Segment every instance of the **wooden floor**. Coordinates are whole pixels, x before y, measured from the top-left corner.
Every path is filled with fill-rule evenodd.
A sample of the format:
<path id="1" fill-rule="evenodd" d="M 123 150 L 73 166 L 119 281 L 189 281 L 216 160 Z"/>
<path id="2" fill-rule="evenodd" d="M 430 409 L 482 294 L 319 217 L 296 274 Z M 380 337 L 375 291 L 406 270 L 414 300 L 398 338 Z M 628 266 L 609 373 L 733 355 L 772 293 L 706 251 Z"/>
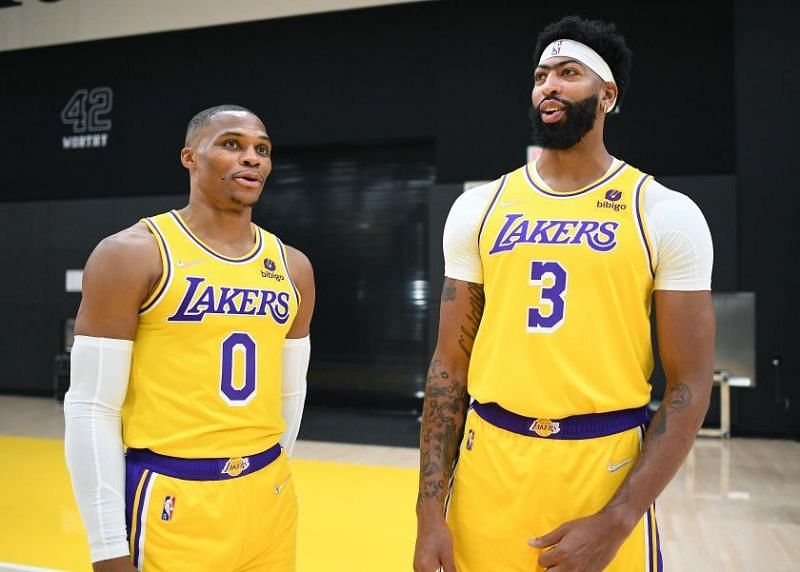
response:
<path id="1" fill-rule="evenodd" d="M 736 439 L 723 440 L 704 438 L 697 440 L 687 461 L 659 500 L 659 522 L 666 569 L 672 571 L 800 571 L 800 443 L 780 440 Z M 324 480 L 343 470 L 342 482 L 348 482 L 347 467 L 357 470 L 382 467 L 400 467 L 393 493 L 376 486 L 376 497 L 389 494 L 401 498 L 395 518 L 384 511 L 386 521 L 376 525 L 374 510 L 368 504 L 353 510 L 363 510 L 364 514 L 354 514 L 351 521 L 364 524 L 350 527 L 351 541 L 356 545 L 379 528 L 382 535 L 413 544 L 413 498 L 415 494 L 415 470 L 418 461 L 416 449 L 299 441 L 294 456 L 304 471 Z M 0 435 L 63 439 L 63 416 L 61 404 L 49 399 L 0 396 Z M 37 491 L 0 489 L 0 522 L 17 520 Z M 355 563 L 345 564 L 353 555 L 352 551 L 338 559 L 329 552 L 324 567 L 307 557 L 302 572 L 369 569 Z M 10 558 L 14 553 L 6 537 L 0 537 L 0 570 L 43 570 L 35 567 L 36 562 Z M 306 529 L 308 535 L 320 534 L 320 538 L 301 539 L 301 546 L 318 547 L 323 535 L 334 534 L 320 523 Z M 310 505 L 317 502 L 328 502 L 330 495 L 319 497 L 310 494 L 300 501 L 307 519 L 319 518 Z M 410 570 L 410 546 L 402 546 L 400 561 L 389 564 L 381 570 Z M 41 538 L 30 541 L 48 544 L 47 531 L 42 527 Z M 343 542 L 328 542 L 326 550 L 334 550 Z"/>

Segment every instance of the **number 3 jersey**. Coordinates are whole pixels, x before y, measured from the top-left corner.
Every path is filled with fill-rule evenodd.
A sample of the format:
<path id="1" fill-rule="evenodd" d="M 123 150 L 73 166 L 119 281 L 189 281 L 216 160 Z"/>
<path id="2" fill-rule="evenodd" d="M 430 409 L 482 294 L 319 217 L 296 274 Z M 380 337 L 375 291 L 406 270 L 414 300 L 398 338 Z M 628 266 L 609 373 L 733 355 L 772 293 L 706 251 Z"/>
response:
<path id="1" fill-rule="evenodd" d="M 298 309 L 299 296 L 288 272 L 284 248 L 277 237 L 253 224 L 255 239 L 253 250 L 239 258 L 224 257 L 196 237 L 175 210 L 143 220 L 156 239 L 161 254 L 163 273 L 153 293 L 142 305 L 134 344 L 129 386 L 122 412 L 123 440 L 127 447 L 150 449 L 161 454 L 186 458 L 234 457 L 255 454 L 275 445 L 285 428 L 281 413 L 281 347 Z"/>
<path id="2" fill-rule="evenodd" d="M 508 410 L 527 416 L 553 418 L 639 407 L 650 401 L 649 378 L 653 365 L 649 316 L 654 277 L 647 232 L 642 215 L 643 191 L 650 177 L 617 160 L 602 179 L 573 193 L 553 193 L 529 165 L 500 178 L 478 233 L 486 303 L 470 361 L 469 392 L 479 402 L 496 402 Z"/>

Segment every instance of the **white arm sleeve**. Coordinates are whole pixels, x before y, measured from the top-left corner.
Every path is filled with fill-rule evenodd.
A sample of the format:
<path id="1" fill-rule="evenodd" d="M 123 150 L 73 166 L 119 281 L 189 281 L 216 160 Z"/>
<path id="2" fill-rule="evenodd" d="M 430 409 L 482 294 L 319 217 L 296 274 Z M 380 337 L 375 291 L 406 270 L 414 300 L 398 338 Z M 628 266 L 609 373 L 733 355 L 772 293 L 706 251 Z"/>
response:
<path id="1" fill-rule="evenodd" d="M 68 469 L 71 476 L 74 495 L 88 535 L 91 558 L 93 562 L 129 555 L 125 516 L 125 467 L 121 428 L 120 412 L 126 394 L 130 370 L 133 342 L 125 340 L 76 336 L 71 353 L 70 387 L 64 402 L 66 423 L 65 450 Z"/>
<path id="2" fill-rule="evenodd" d="M 282 357 L 281 410 L 286 424 L 286 428 L 279 442 L 290 457 L 298 434 L 307 390 L 307 373 L 310 357 L 310 336 L 297 339 L 286 339 L 283 344 Z"/>
<path id="3" fill-rule="evenodd" d="M 652 180 L 646 190 L 644 200 L 644 213 L 653 246 L 656 272 L 654 289 L 659 290 L 672 290 L 689 291 L 710 290 L 713 261 L 713 247 L 711 235 L 706 221 L 698 206 L 687 196 L 671 190 Z"/>
<path id="4" fill-rule="evenodd" d="M 445 263 L 445 276 L 462 281 L 483 284 L 483 273 L 478 241 L 478 235 L 483 216 L 497 188 L 499 182 L 495 181 L 466 191 L 458 197 L 452 206 L 445 225 L 443 236 L 443 244 Z"/>

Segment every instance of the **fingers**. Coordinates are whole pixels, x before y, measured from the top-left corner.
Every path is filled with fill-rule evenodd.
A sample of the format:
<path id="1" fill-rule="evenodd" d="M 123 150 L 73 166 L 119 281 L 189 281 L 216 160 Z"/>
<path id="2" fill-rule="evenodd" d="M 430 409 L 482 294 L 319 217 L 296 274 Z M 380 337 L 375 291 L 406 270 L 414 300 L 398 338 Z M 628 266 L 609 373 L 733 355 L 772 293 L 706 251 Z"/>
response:
<path id="1" fill-rule="evenodd" d="M 538 561 L 538 565 L 548 570 L 556 570 L 556 568 L 563 558 L 563 552 L 555 548 L 553 549 L 545 550 L 540 555 Z"/>
<path id="2" fill-rule="evenodd" d="M 557 544 L 563 537 L 566 531 L 564 525 L 563 525 L 550 532 L 540 537 L 529 539 L 528 544 L 534 548 L 543 549 Z"/>
<path id="3" fill-rule="evenodd" d="M 442 572 L 457 572 L 452 551 L 446 551 L 440 559 L 442 566 Z"/>
<path id="4" fill-rule="evenodd" d="M 414 572 L 457 572 L 452 554 L 450 553 L 445 553 L 445 554 L 431 558 L 425 558 L 414 562 Z"/>

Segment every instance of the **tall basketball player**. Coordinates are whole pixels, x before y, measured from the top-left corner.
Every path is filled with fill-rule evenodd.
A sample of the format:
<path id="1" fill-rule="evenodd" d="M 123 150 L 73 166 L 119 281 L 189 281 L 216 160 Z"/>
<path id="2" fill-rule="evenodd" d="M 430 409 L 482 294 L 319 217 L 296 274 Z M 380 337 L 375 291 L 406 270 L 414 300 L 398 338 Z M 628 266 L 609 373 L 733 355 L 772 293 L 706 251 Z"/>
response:
<path id="1" fill-rule="evenodd" d="M 653 571 L 662 569 L 654 501 L 685 459 L 706 412 L 713 376 L 714 319 L 710 291 L 712 241 L 703 215 L 692 201 L 608 153 L 602 140 L 606 117 L 626 92 L 632 55 L 613 25 L 570 17 L 548 26 L 539 36 L 534 61 L 532 104 L 535 141 L 544 149 L 540 158 L 488 185 L 465 192 L 453 205 L 444 231 L 446 262 L 438 341 L 428 375 L 421 432 L 421 462 L 415 571 L 432 572 L 442 566 L 446 572 L 575 571 Z M 653 361 L 649 319 L 651 299 L 655 299 L 660 356 L 668 379 L 664 399 L 651 421 L 646 414 Z"/>
<path id="2" fill-rule="evenodd" d="M 251 222 L 251 212 L 271 171 L 271 142 L 262 120 L 245 108 L 227 105 L 203 110 L 190 121 L 180 161 L 190 174 L 189 206 L 148 218 L 102 241 L 87 260 L 72 356 L 71 387 L 65 399 L 67 460 L 74 492 L 88 535 L 94 570 L 211 571 L 265 570 L 294 571 L 297 503 L 286 457 L 296 437 L 302 411 L 310 349 L 309 330 L 315 295 L 312 268 L 306 256 Z"/>

